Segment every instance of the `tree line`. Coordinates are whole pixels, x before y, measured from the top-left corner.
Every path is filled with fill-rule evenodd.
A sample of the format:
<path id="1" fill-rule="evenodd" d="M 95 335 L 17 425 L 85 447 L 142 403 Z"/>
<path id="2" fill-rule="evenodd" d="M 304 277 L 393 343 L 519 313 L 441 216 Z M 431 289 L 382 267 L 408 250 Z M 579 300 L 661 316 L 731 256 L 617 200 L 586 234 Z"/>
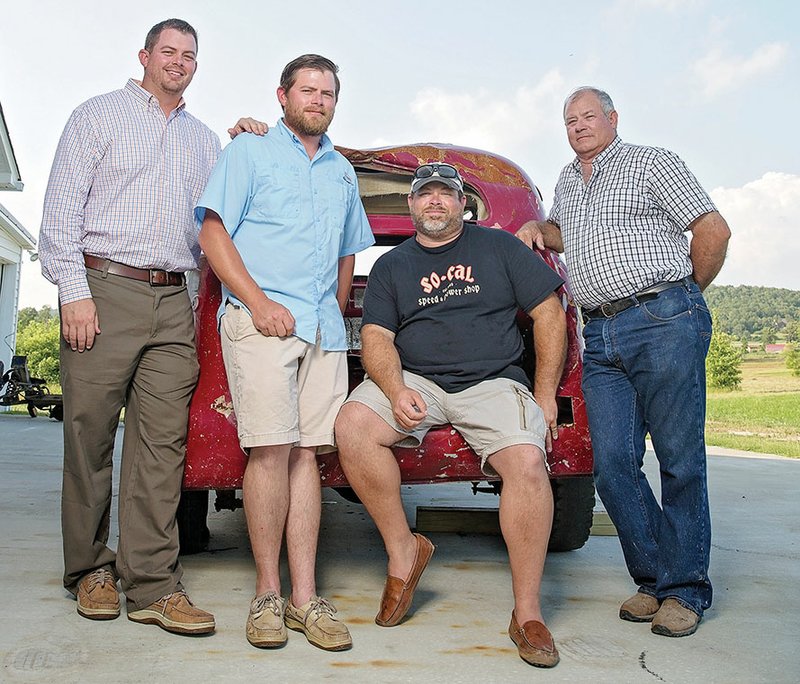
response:
<path id="1" fill-rule="evenodd" d="M 800 342 L 800 291 L 786 289 L 750 286 L 718 286 L 710 285 L 704 293 L 708 305 L 713 313 L 715 330 L 728 334 L 746 344 L 752 341 L 764 344 L 771 344 L 781 340 L 788 342 Z"/>

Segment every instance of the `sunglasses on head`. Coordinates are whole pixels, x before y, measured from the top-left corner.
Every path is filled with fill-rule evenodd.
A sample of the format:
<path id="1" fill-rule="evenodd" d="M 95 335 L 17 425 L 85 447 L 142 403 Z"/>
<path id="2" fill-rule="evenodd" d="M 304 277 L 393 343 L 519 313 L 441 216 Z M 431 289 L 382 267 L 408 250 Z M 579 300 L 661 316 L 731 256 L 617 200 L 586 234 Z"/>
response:
<path id="1" fill-rule="evenodd" d="M 432 163 L 423 165 L 417 168 L 414 174 L 414 179 L 424 179 L 436 175 L 442 178 L 460 178 L 457 169 L 451 165 L 447 164 Z"/>

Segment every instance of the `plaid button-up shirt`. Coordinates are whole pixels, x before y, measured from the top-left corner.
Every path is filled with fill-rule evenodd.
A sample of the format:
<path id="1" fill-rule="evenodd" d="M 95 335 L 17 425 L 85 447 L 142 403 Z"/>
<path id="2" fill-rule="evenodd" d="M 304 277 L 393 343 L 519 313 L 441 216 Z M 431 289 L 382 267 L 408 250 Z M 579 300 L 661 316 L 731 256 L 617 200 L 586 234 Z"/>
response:
<path id="1" fill-rule="evenodd" d="M 84 252 L 136 267 L 182 272 L 195 268 L 199 257 L 198 230 L 193 211 L 221 149 L 219 139 L 212 131 L 185 110 L 184 101 L 166 117 L 156 98 L 131 78 L 123 89 L 90 99 L 73 111 L 58 145 L 45 198 L 39 248 L 44 276 L 58 285 L 61 304 L 91 297 L 85 274 Z"/>
<path id="2" fill-rule="evenodd" d="M 664 149 L 626 144 L 618 136 L 593 161 L 591 178 L 584 184 L 577 158 L 562 170 L 556 185 L 554 202 L 548 220 L 560 227 L 563 239 L 567 269 L 576 301 L 585 309 L 593 309 L 606 302 L 626 297 L 660 282 L 680 280 L 693 272 L 689 254 L 689 244 L 685 232 L 695 219 L 717 208 L 678 155 Z"/>

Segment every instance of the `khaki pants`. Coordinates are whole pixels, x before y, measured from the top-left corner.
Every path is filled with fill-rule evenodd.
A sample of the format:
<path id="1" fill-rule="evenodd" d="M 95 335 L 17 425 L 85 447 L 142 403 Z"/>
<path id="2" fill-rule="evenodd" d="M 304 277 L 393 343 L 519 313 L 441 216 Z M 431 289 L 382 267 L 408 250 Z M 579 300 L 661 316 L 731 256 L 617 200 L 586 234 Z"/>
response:
<path id="1" fill-rule="evenodd" d="M 64 469 L 62 499 L 62 528 L 65 565 L 64 586 L 74 594 L 80 577 L 96 568 L 107 567 L 117 574 L 127 598 L 136 610 L 179 588 L 182 572 L 178 559 L 178 536 L 175 518 L 182 480 L 189 404 L 199 371 L 195 352 L 193 315 L 185 286 L 153 287 L 147 283 L 88 269 L 88 278 L 102 331 L 91 350 L 78 354 L 61 340 L 61 375 L 64 403 Z M 119 491 L 119 545 L 116 553 L 107 546 L 112 498 L 112 457 L 120 410 L 126 408 Z"/>

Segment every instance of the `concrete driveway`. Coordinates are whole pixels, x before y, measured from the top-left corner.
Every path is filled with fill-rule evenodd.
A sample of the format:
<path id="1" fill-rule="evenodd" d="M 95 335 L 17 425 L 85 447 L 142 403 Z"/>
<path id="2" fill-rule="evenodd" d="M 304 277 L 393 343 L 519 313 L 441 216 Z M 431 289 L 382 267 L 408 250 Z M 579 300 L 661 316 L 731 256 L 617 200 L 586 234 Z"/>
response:
<path id="1" fill-rule="evenodd" d="M 212 551 L 184 558 L 186 588 L 199 606 L 216 613 L 217 634 L 189 639 L 125 620 L 94 622 L 79 617 L 61 584 L 61 545 L 59 523 L 61 424 L 43 418 L 0 416 L 1 603 L 0 658 L 3 682 L 225 682 L 337 680 L 351 682 L 501 682 L 538 680 L 556 682 L 800 682 L 800 504 L 800 462 L 776 457 L 747 457 L 714 448 L 709 464 L 714 540 L 711 565 L 716 598 L 696 635 L 676 640 L 652 635 L 648 626 L 619 621 L 617 607 L 634 589 L 626 573 L 616 537 L 592 537 L 581 551 L 549 555 L 543 589 L 545 614 L 561 653 L 561 663 L 552 671 L 537 670 L 520 661 L 506 632 L 512 606 L 506 557 L 501 538 L 480 535 L 430 534 L 438 549 L 417 593 L 411 618 L 399 627 L 384 629 L 373 624 L 384 579 L 385 560 L 380 539 L 364 510 L 326 489 L 318 566 L 319 591 L 333 600 L 352 631 L 354 649 L 332 654 L 311 647 L 301 634 L 292 631 L 286 648 L 262 652 L 247 645 L 243 629 L 255 577 L 241 511 L 211 514 Z M 485 494 L 473 497 L 467 485 L 432 485 L 405 489 L 409 513 L 418 505 L 495 506 L 497 501 Z"/>

